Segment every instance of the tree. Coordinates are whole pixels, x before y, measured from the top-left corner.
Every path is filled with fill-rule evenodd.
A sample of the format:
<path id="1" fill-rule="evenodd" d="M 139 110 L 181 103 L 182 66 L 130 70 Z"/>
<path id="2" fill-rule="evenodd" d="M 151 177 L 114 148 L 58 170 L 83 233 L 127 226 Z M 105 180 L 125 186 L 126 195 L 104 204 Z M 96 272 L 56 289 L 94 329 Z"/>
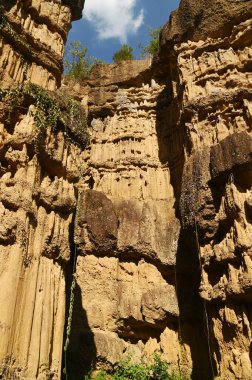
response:
<path id="1" fill-rule="evenodd" d="M 130 46 L 126 44 L 123 44 L 120 49 L 120 50 L 114 53 L 113 57 L 113 61 L 116 63 L 127 60 L 133 60 L 133 48 Z"/>
<path id="2" fill-rule="evenodd" d="M 151 38 L 150 42 L 146 47 L 142 47 L 140 44 L 141 52 L 141 54 L 140 52 L 142 58 L 145 58 L 151 55 L 158 53 L 160 44 L 159 43 L 159 38 L 162 27 L 161 26 L 156 28 L 155 29 L 150 26 L 148 26 L 148 33 Z"/>
<path id="3" fill-rule="evenodd" d="M 88 48 L 82 45 L 81 41 L 72 41 L 67 47 L 64 61 L 64 65 L 66 74 L 69 78 L 74 79 L 78 81 L 83 81 L 87 77 L 91 70 L 94 65 L 105 63 L 103 61 L 91 56 L 87 56 Z"/>

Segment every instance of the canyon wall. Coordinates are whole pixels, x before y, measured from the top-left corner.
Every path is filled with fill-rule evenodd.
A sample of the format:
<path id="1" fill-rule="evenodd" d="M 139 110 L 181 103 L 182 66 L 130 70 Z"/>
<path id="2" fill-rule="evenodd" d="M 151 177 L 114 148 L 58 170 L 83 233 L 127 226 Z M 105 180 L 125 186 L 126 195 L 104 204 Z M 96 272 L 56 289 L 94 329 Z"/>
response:
<path id="1" fill-rule="evenodd" d="M 81 101 L 86 102 L 88 96 L 88 117 L 90 125 L 91 140 L 87 171 L 83 179 L 91 188 L 81 193 L 75 228 L 75 239 L 78 254 L 76 274 L 77 282 L 77 298 L 75 306 L 70 349 L 71 372 L 77 370 L 73 378 L 79 378 L 81 373 L 92 363 L 92 356 L 98 357 L 98 367 L 110 369 L 124 356 L 132 355 L 136 359 L 148 360 L 157 352 L 162 352 L 163 359 L 184 371 L 192 366 L 192 355 L 195 355 L 194 371 L 199 378 L 209 378 L 207 343 L 202 333 L 204 320 L 194 274 L 188 273 L 182 278 L 177 262 L 180 234 L 180 224 L 176 209 L 178 186 L 183 167 L 183 130 L 172 123 L 178 111 L 174 103 L 170 108 L 166 85 L 155 81 L 151 65 L 151 61 L 123 62 L 117 65 L 99 66 L 93 70 L 87 81 Z M 182 299 L 177 300 L 177 291 Z"/>
<path id="2" fill-rule="evenodd" d="M 209 3 L 203 1 L 198 3 L 182 1 L 179 10 L 172 15 L 169 25 L 163 29 L 161 55 L 166 56 L 168 47 L 175 42 L 176 59 L 179 76 L 179 88 L 182 93 L 182 110 L 179 123 L 185 129 L 186 137 L 184 142 L 186 149 L 180 200 L 180 216 L 183 234 L 189 253 L 198 253 L 201 278 L 199 293 L 203 301 L 209 346 L 213 372 L 222 379 L 252 379 L 251 356 L 251 261 L 252 234 L 251 203 L 252 188 L 251 165 L 252 152 L 251 123 L 251 82 L 252 52 L 251 48 L 252 4 L 248 1 L 225 1 Z M 184 19 L 189 12 L 191 17 L 190 21 Z M 190 40 L 185 42 L 185 36 Z"/>
<path id="3" fill-rule="evenodd" d="M 5 379 L 60 379 L 61 374 L 65 311 L 69 306 L 71 271 L 76 269 L 72 323 L 69 345 L 64 360 L 69 379 L 81 379 L 94 366 L 110 371 L 123 356 L 148 362 L 156 351 L 172 366 L 196 380 L 252 380 L 251 326 L 252 252 L 252 143 L 251 132 L 252 110 L 252 1 L 218 0 L 183 0 L 161 32 L 159 54 L 151 60 L 122 62 L 118 64 L 96 66 L 82 85 L 65 82 L 57 94 L 50 95 L 54 105 L 51 111 L 45 93 L 30 84 L 19 90 L 21 100 L 13 105 L 13 91 L 1 94 L 0 196 L 1 228 L 0 286 L 4 290 L 0 294 L 0 375 Z M 9 88 L 15 84 L 29 81 L 54 91 L 60 84 L 63 47 L 72 20 L 79 18 L 84 3 L 69 1 L 30 1 L 5 1 L 2 23 L 1 88 Z M 65 117 L 77 104 L 67 100 L 70 94 L 83 106 L 78 112 L 79 123 Z M 52 125 L 53 113 L 61 108 L 63 116 L 58 124 Z M 44 100 L 50 117 L 45 119 L 40 107 Z M 43 128 L 37 128 L 42 115 L 38 111 L 42 112 Z M 90 135 L 90 143 L 87 148 L 87 127 Z"/>
<path id="4" fill-rule="evenodd" d="M 62 67 L 63 47 L 72 18 L 80 17 L 83 4 L 79 4 L 78 14 L 76 4 L 64 4 L 58 1 L 4 1 L 1 18 L 1 56 L 0 61 L 1 73 L 0 132 L 0 213 L 1 217 L 0 238 L 1 249 L 0 262 L 0 377 L 4 379 L 61 379 L 62 348 L 65 320 L 66 286 L 65 273 L 71 254 L 70 232 L 72 227 L 78 189 L 76 188 L 84 162 L 85 135 L 78 139 L 78 126 L 73 125 L 73 130 L 69 130 L 70 125 L 52 125 L 52 120 L 59 107 L 57 98 L 34 84 L 38 84 L 45 88 L 53 89 L 60 85 Z M 75 6 L 74 17 L 70 5 Z M 52 117 L 44 117 L 49 110 Z M 83 110 L 83 126 L 86 120 Z M 15 87 L 24 80 L 25 84 Z"/>
<path id="5" fill-rule="evenodd" d="M 252 7 L 249 1 L 231 1 L 212 2 L 211 6 L 203 1 L 183 1 L 162 31 L 160 52 L 153 62 L 127 62 L 116 65 L 101 66 L 93 70 L 81 92 L 77 95 L 88 108 L 88 118 L 91 129 L 91 147 L 85 179 L 91 189 L 82 193 L 75 231 L 75 239 L 78 249 L 77 272 L 78 294 L 70 353 L 75 367 L 83 371 L 95 355 L 101 368 L 111 368 L 124 354 L 139 358 L 151 357 L 154 352 L 161 352 L 163 358 L 182 371 L 189 368 L 192 379 L 251 379 L 251 248 L 252 244 L 251 199 L 251 66 L 251 25 Z"/>
<path id="6" fill-rule="evenodd" d="M 184 122 L 187 132 L 189 149 L 182 180 L 182 192 L 180 201 L 181 221 L 186 238 L 190 242 L 190 237 L 195 231 L 201 270 L 200 295 L 203 301 L 208 321 L 210 338 L 209 343 L 217 374 L 224 379 L 252 379 L 251 354 L 251 284 L 252 222 L 251 215 L 252 179 L 252 161 L 251 112 L 252 108 L 251 77 L 252 58 L 251 41 L 252 18 L 235 25 L 232 31 L 225 38 L 188 43 L 177 49 L 181 81 L 185 82 L 184 99 Z"/>
<path id="7" fill-rule="evenodd" d="M 1 30 L 0 49 L 1 58 L 0 63 L 0 74 L 1 88 L 5 88 L 16 83 L 21 83 L 25 81 L 30 81 L 50 90 L 55 90 L 60 84 L 63 68 L 62 63 L 62 59 L 64 52 L 64 46 L 72 21 L 81 17 L 84 0 L 79 0 L 77 3 L 69 0 L 58 1 L 40 0 L 29 0 L 24 1 L 18 0 L 3 0 L 0 12 L 0 26 Z"/>

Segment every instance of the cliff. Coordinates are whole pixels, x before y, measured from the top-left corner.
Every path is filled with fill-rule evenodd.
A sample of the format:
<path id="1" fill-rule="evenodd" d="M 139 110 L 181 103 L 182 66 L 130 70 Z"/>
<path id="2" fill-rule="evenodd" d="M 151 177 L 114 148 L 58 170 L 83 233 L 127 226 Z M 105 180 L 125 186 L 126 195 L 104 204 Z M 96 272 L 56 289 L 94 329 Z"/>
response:
<path id="1" fill-rule="evenodd" d="M 3 90 L 2 107 L 1 126 L 0 169 L 2 223 L 0 234 L 2 249 L 0 265 L 1 302 L 0 319 L 0 359 L 4 378 L 44 379 L 60 379 L 65 313 L 65 307 L 70 310 L 71 330 L 66 322 L 69 344 L 64 360 L 69 378 L 81 379 L 95 363 L 97 368 L 112 369 L 120 359 L 130 354 L 134 360 L 149 360 L 158 351 L 164 359 L 183 373 L 188 372 L 194 380 L 250 380 L 252 376 L 251 362 L 252 216 L 252 144 L 251 131 L 252 109 L 251 75 L 252 59 L 252 1 L 204 0 L 183 0 L 161 32 L 159 55 L 152 61 L 136 61 L 96 66 L 83 85 L 66 84 L 56 93 L 41 92 L 35 85 L 26 84 L 15 90 Z M 10 24 L 20 6 L 25 8 L 20 14 L 36 20 L 36 24 L 60 34 L 59 23 L 54 27 L 54 12 L 43 13 L 43 4 L 53 7 L 69 21 L 65 25 L 65 38 L 72 19 L 80 17 L 82 2 L 75 9 L 71 1 L 39 2 L 29 1 L 6 6 L 4 16 Z M 3 64 L 3 88 L 28 79 L 52 90 L 59 85 L 61 68 L 51 70 L 44 62 L 47 52 L 43 49 L 43 55 L 30 63 L 39 72 L 46 72 L 53 80 L 40 82 L 27 71 L 26 76 L 13 76 Z M 4 44 L 14 51 L 14 41 L 8 39 L 5 23 L 2 32 Z M 40 43 L 31 31 L 30 40 L 33 45 Z M 78 123 L 70 116 L 73 109 L 77 112 Z M 53 110 L 48 104 L 48 95 L 53 101 Z M 70 290 L 72 266 L 75 273 Z M 78 102 L 68 99 L 70 93 Z M 10 59 L 10 68 L 16 65 Z M 42 119 L 42 129 L 37 128 Z M 22 46 L 20 56 L 25 54 Z"/>
<path id="2" fill-rule="evenodd" d="M 251 231 L 250 207 L 251 199 L 251 80 L 251 21 L 252 9 L 248 2 L 213 1 L 210 5 L 203 1 L 182 1 L 178 10 L 172 14 L 161 35 L 161 50 L 152 65 L 148 62 L 132 62 L 98 67 L 90 75 L 83 90 L 83 102 L 88 104 L 89 121 L 92 127 L 88 177 L 93 189 L 83 194 L 74 236 L 78 247 L 77 275 L 80 303 L 85 311 L 85 323 L 81 310 L 76 306 L 76 321 L 73 328 L 72 356 L 76 367 L 87 366 L 87 343 L 92 345 L 99 363 L 115 364 L 125 352 L 134 352 L 135 357 L 149 357 L 158 350 L 169 363 L 182 369 L 191 368 L 192 379 L 212 379 L 217 376 L 222 379 L 251 379 L 250 281 Z"/>
<path id="3" fill-rule="evenodd" d="M 71 24 L 71 21 L 81 17 L 84 0 L 79 0 L 74 2 L 69 0 L 61 1 L 36 0 L 26 1 L 16 0 L 18 1 L 2 0 L 0 19 L 1 36 L 0 45 L 1 50 L 0 73 L 1 87 L 7 87 L 16 83 L 21 83 L 25 81 L 30 81 L 48 89 L 53 90 L 60 86 L 62 70 L 62 60 L 64 52 L 64 47 Z"/>
<path id="4" fill-rule="evenodd" d="M 4 379 L 60 379 L 61 375 L 66 296 L 66 275 L 70 261 L 72 245 L 69 232 L 72 228 L 78 190 L 77 186 L 81 171 L 85 166 L 85 147 L 87 140 L 85 111 L 75 102 L 67 97 L 60 97 L 55 93 L 46 91 L 60 85 L 62 70 L 62 61 L 64 46 L 72 18 L 81 14 L 81 4 L 78 12 L 73 17 L 69 5 L 56 1 L 4 1 L 1 10 L 1 56 L 0 60 L 1 76 L 0 115 L 0 212 L 1 216 L 0 237 L 1 250 L 0 265 L 0 365 L 0 377 Z"/>

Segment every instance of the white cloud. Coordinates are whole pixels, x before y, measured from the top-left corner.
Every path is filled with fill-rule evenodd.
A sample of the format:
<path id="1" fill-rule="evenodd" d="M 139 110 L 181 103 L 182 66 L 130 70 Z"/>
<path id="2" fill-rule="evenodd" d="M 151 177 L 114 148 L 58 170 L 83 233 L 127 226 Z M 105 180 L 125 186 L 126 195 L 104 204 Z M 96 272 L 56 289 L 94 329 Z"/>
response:
<path id="1" fill-rule="evenodd" d="M 100 39 L 118 38 L 123 43 L 127 42 L 127 37 L 136 33 L 143 23 L 144 17 L 144 12 L 142 8 L 136 15 L 135 10 L 138 0 L 86 0 L 83 15 L 88 21 L 92 23 L 97 32 L 99 40 Z"/>

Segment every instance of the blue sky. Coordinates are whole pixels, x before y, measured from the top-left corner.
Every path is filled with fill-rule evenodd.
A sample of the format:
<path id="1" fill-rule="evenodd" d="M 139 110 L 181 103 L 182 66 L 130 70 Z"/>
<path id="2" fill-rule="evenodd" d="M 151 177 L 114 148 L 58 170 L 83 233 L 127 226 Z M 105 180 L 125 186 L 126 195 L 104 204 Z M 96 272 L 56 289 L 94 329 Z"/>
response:
<path id="1" fill-rule="evenodd" d="M 169 18 L 170 12 L 178 7 L 179 0 L 86 0 L 82 20 L 73 23 L 73 27 L 69 34 L 68 41 L 76 40 L 81 41 L 84 45 L 88 47 L 88 54 L 104 60 L 106 62 L 111 62 L 114 51 L 119 50 L 122 43 L 127 43 L 133 47 L 135 58 L 139 58 L 140 53 L 138 47 L 139 43 L 146 45 L 149 41 L 147 25 L 149 25 L 154 28 L 164 25 Z"/>

